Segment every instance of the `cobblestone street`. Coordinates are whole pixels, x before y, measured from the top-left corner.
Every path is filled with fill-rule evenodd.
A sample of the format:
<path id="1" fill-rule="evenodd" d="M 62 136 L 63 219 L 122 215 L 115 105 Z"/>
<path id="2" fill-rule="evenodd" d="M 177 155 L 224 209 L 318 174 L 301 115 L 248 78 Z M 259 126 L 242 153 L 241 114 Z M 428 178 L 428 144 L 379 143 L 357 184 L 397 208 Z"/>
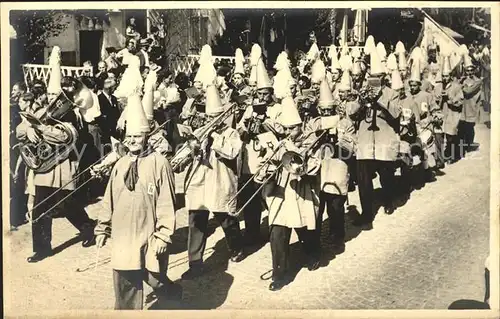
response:
<path id="1" fill-rule="evenodd" d="M 460 299 L 484 300 L 484 263 L 489 251 L 490 131 L 484 124 L 476 124 L 476 140 L 481 146 L 463 160 L 444 169 L 445 174 L 423 188 L 412 193 L 410 199 L 392 215 L 378 214 L 371 231 L 363 231 L 349 224 L 355 210 L 361 210 L 357 191 L 349 193 L 349 204 L 346 251 L 335 257 L 324 240 L 323 266 L 315 272 L 309 272 L 306 267 L 299 270 L 293 282 L 278 292 L 268 291 L 269 281 L 260 279 L 261 275 L 268 278 L 271 267 L 271 255 L 268 243 L 238 264 L 228 263 L 222 229 L 218 227 L 208 240 L 205 260 L 210 272 L 193 281 L 180 281 L 180 275 L 188 269 L 187 254 L 187 215 L 185 209 L 178 212 L 177 230 L 170 253 L 169 277 L 183 286 L 183 299 L 160 305 L 146 297 L 146 308 L 183 309 L 445 309 L 454 301 Z M 55 255 L 36 264 L 28 264 L 25 258 L 31 254 L 31 231 L 28 225 L 21 226 L 18 231 L 4 235 L 4 247 L 11 250 L 5 264 L 9 275 L 3 278 L 10 289 L 5 296 L 5 310 L 12 313 L 48 310 L 113 309 L 114 299 L 111 270 L 109 264 L 111 241 L 100 251 L 98 267 L 89 267 L 96 261 L 96 247 L 82 248 L 76 237 L 77 232 L 66 219 L 56 219 L 53 226 Z M 301 251 L 296 238 L 292 236 L 292 266 L 301 258 Z M 86 208 L 93 219 L 97 216 L 99 207 L 99 202 Z M 145 296 L 152 290 L 145 285 Z"/>

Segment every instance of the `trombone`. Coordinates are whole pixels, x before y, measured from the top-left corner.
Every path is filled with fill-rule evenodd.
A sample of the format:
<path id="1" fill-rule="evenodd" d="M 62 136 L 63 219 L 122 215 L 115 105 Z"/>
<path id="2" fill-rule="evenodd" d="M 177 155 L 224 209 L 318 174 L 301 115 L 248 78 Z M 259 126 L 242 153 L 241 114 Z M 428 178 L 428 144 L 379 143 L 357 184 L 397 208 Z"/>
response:
<path id="1" fill-rule="evenodd" d="M 261 185 L 259 187 L 246 202 L 246 203 L 235 212 L 229 212 L 228 215 L 235 217 L 239 216 L 248 205 L 257 195 L 263 188 L 275 175 L 281 168 L 283 168 L 293 175 L 303 176 L 306 172 L 307 157 L 310 156 L 311 151 L 316 147 L 318 143 L 328 131 L 330 129 L 320 129 L 322 130 L 312 131 L 304 136 L 299 143 L 302 143 L 312 135 L 321 132 L 319 136 L 304 150 L 300 153 L 293 151 L 287 151 L 283 154 L 277 167 L 261 182 L 256 180 L 256 178 L 263 169 L 268 167 L 275 156 L 284 145 L 286 140 L 282 140 L 274 150 L 271 155 L 260 167 L 254 175 L 250 178 L 248 180 L 227 203 L 228 206 L 235 201 L 251 181 L 253 180 Z M 295 167 L 298 163 L 299 167 Z"/>

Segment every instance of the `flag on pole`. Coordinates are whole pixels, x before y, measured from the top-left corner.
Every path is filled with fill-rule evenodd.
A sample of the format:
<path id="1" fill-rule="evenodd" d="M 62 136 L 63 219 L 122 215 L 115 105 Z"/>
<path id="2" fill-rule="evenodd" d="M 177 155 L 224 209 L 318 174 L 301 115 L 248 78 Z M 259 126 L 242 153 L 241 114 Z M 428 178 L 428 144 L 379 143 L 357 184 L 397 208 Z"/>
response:
<path id="1" fill-rule="evenodd" d="M 348 39 L 348 22 L 347 9 L 344 13 L 341 31 L 340 32 L 340 47 L 347 45 Z"/>
<path id="2" fill-rule="evenodd" d="M 362 9 L 356 8 L 358 9 L 351 9 L 356 12 L 355 17 L 354 28 L 353 33 L 355 42 L 362 43 L 365 41 L 366 35 L 367 26 L 368 18 L 368 11 L 371 9 Z"/>
<path id="3" fill-rule="evenodd" d="M 427 51 L 428 45 L 433 43 L 439 46 L 441 55 L 450 56 L 450 60 L 451 68 L 453 69 L 460 63 L 462 56 L 459 49 L 460 47 L 459 43 L 448 34 L 442 26 L 435 21 L 426 13 L 422 11 L 424 15 L 424 19 L 421 31 L 415 43 L 410 52 L 416 47 L 419 46 L 425 54 Z"/>

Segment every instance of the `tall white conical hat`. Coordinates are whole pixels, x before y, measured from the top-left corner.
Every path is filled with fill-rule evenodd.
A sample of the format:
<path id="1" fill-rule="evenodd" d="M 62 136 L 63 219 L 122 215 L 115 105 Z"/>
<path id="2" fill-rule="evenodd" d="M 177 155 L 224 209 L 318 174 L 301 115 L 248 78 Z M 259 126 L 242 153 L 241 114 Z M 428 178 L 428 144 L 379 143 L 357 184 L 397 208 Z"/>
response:
<path id="1" fill-rule="evenodd" d="M 281 104 L 282 110 L 281 114 L 279 118 L 281 125 L 288 127 L 300 124 L 302 123 L 302 120 L 299 113 L 294 101 L 292 97 L 290 96 L 289 96 L 284 98 Z"/>
<path id="2" fill-rule="evenodd" d="M 288 59 L 288 54 L 284 51 L 282 51 L 278 56 L 275 63 L 274 68 L 275 69 L 278 71 L 282 70 L 286 68 L 289 68 L 290 63 Z"/>
<path id="3" fill-rule="evenodd" d="M 410 55 L 410 58 L 412 61 L 419 60 L 420 64 L 420 68 L 421 67 L 425 65 L 425 57 L 423 52 L 421 48 L 417 46 L 412 51 Z"/>
<path id="4" fill-rule="evenodd" d="M 214 62 L 213 59 L 211 46 L 207 44 L 205 44 L 202 48 L 200 54 L 199 61 L 200 65 L 205 62 L 212 63 Z"/>
<path id="5" fill-rule="evenodd" d="M 411 72 L 409 81 L 421 82 L 421 62 L 419 59 L 415 59 L 412 63 L 411 68 Z"/>
<path id="6" fill-rule="evenodd" d="M 354 61 L 353 64 L 351 71 L 352 76 L 353 75 L 357 75 L 362 73 L 361 63 L 363 62 L 359 61 Z"/>
<path id="7" fill-rule="evenodd" d="M 353 47 L 350 54 L 353 58 L 355 62 L 356 61 L 361 58 L 361 52 L 359 48 L 360 47 Z"/>
<path id="8" fill-rule="evenodd" d="M 315 43 L 313 43 L 307 54 L 307 60 L 312 61 L 314 61 L 318 59 L 320 55 L 320 52 L 317 44 Z"/>
<path id="9" fill-rule="evenodd" d="M 375 40 L 373 36 L 371 35 L 369 35 L 366 40 L 364 48 L 364 52 L 366 55 L 370 55 L 373 50 L 376 50 Z"/>
<path id="10" fill-rule="evenodd" d="M 157 73 L 154 71 L 150 71 L 148 74 L 144 83 L 144 94 L 142 100 L 142 105 L 144 109 L 145 115 L 148 120 L 153 120 L 154 116 L 153 117 L 154 107 L 154 97 L 155 87 L 157 80 Z"/>
<path id="11" fill-rule="evenodd" d="M 257 82 L 256 80 L 257 89 L 270 88 L 272 88 L 272 84 L 267 71 L 263 62 L 261 58 L 257 63 L 256 72 Z"/>
<path id="12" fill-rule="evenodd" d="M 258 63 L 262 56 L 262 51 L 261 47 L 257 44 L 253 44 L 250 55 L 250 61 L 251 71 L 249 79 L 249 84 L 252 85 L 256 85 L 257 83 L 257 67 Z"/>
<path id="13" fill-rule="evenodd" d="M 343 55 L 340 59 L 339 62 L 341 66 L 342 71 L 345 72 L 349 72 L 352 68 L 352 59 L 350 55 L 349 54 L 345 54 L 347 55 Z"/>
<path id="14" fill-rule="evenodd" d="M 126 134 L 131 135 L 145 133 L 150 133 L 150 126 L 143 109 L 140 96 L 138 94 L 134 94 L 129 96 L 127 100 L 127 105 L 124 111 L 125 112 L 126 126 Z"/>
<path id="15" fill-rule="evenodd" d="M 339 70 L 341 69 L 341 65 L 340 65 L 336 49 L 335 45 L 334 47 L 330 46 L 329 56 L 331 60 L 331 70 L 337 69 Z"/>
<path id="16" fill-rule="evenodd" d="M 322 60 L 321 59 L 317 59 L 314 63 L 311 69 L 311 82 L 314 83 L 320 83 L 326 75 L 326 68 Z"/>
<path id="17" fill-rule="evenodd" d="M 328 82 L 326 78 L 324 78 L 320 85 L 319 95 L 318 106 L 319 107 L 323 109 L 328 108 L 333 108 L 334 100 L 334 98 L 331 90 L 330 89 Z"/>
<path id="18" fill-rule="evenodd" d="M 395 70 L 398 70 L 398 62 L 394 53 L 390 53 L 387 59 L 386 68 L 387 68 L 389 72 L 391 72 Z"/>
<path id="19" fill-rule="evenodd" d="M 378 42 L 376 48 L 378 54 L 381 61 L 381 62 L 385 62 L 387 58 L 387 53 L 384 44 L 382 42 Z"/>
<path id="20" fill-rule="evenodd" d="M 340 83 L 338 88 L 340 92 L 341 91 L 350 91 L 352 88 L 352 81 L 349 72 L 343 72 Z"/>
<path id="21" fill-rule="evenodd" d="M 393 53 L 398 54 L 404 53 L 403 54 L 407 53 L 406 52 L 406 50 L 404 44 L 400 41 L 398 41 L 395 48 L 395 52 Z"/>
<path id="22" fill-rule="evenodd" d="M 201 64 L 195 77 L 194 82 L 201 82 L 204 88 L 211 84 L 216 80 L 217 74 L 217 73 L 213 64 L 211 63 L 205 63 Z"/>
<path id="23" fill-rule="evenodd" d="M 384 74 L 387 72 L 386 71 L 380 60 L 380 59 L 376 50 L 374 50 L 370 55 L 370 73 L 371 75 L 380 74 Z"/>
<path id="24" fill-rule="evenodd" d="M 401 76 L 398 70 L 397 69 L 392 71 L 391 84 L 391 88 L 394 90 L 398 90 L 405 87 L 404 86 L 403 81 L 402 82 Z"/>
<path id="25" fill-rule="evenodd" d="M 244 67 L 244 63 L 245 59 L 242 50 L 239 48 L 237 48 L 235 54 L 235 65 L 234 74 L 238 74 L 237 73 L 241 74 L 245 74 Z"/>
<path id="26" fill-rule="evenodd" d="M 472 60 L 468 52 L 467 53 L 463 55 L 464 68 L 474 67 Z"/>
<path id="27" fill-rule="evenodd" d="M 60 49 L 58 46 L 54 46 L 52 50 L 51 55 L 49 59 L 49 66 L 51 70 L 49 81 L 47 87 L 47 93 L 54 96 L 60 93 L 61 89 L 61 82 L 62 78 Z"/>
<path id="28" fill-rule="evenodd" d="M 217 114 L 223 112 L 224 108 L 222 103 L 220 99 L 220 95 L 215 85 L 212 84 L 207 87 L 206 92 L 206 104 L 205 113 L 209 115 Z"/>
<path id="29" fill-rule="evenodd" d="M 291 86 L 293 78 L 289 69 L 285 67 L 285 69 L 278 71 L 275 77 L 274 76 L 273 86 L 273 90 L 274 94 L 278 99 L 282 99 L 287 96 L 291 94 Z"/>
<path id="30" fill-rule="evenodd" d="M 443 56 L 442 73 L 442 75 L 450 75 L 452 70 L 450 60 L 450 56 Z"/>
<path id="31" fill-rule="evenodd" d="M 332 44 L 332 46 L 331 44 L 328 50 L 328 56 L 331 60 L 332 59 L 334 55 L 337 59 L 338 58 L 338 54 L 336 45 Z"/>
<path id="32" fill-rule="evenodd" d="M 399 53 L 398 56 L 398 69 L 401 70 L 406 70 L 407 68 L 407 63 L 405 53 Z"/>

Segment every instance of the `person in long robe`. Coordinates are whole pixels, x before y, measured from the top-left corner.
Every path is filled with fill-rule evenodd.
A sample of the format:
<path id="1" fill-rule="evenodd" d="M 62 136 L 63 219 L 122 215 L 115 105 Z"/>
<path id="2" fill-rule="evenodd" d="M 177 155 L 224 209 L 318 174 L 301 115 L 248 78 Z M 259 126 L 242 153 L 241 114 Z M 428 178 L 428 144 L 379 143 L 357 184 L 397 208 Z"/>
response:
<path id="1" fill-rule="evenodd" d="M 319 173 L 321 162 L 318 156 L 318 150 L 312 149 L 312 155 L 308 156 L 306 167 L 289 170 L 282 168 L 270 174 L 276 174 L 263 186 L 263 193 L 269 212 L 270 242 L 273 266 L 272 281 L 269 286 L 270 291 L 278 291 L 289 283 L 288 271 L 289 245 L 292 228 L 296 231 L 307 258 L 307 266 L 310 271 L 318 270 L 320 263 L 320 248 L 316 240 L 316 232 L 319 203 Z M 302 129 L 302 121 L 292 98 L 287 96 L 282 102 L 284 111 L 280 120 L 286 132 L 286 138 L 273 158 L 277 162 L 281 161 L 286 151 L 293 151 L 299 153 L 307 151 L 315 139 L 315 134 L 305 134 Z M 304 174 L 297 175 L 302 169 Z"/>
<path id="2" fill-rule="evenodd" d="M 213 213 L 215 218 L 220 224 L 225 234 L 232 262 L 239 262 L 245 258 L 243 246 L 243 240 L 240 230 L 238 219 L 230 214 L 236 212 L 236 200 L 230 200 L 236 196 L 238 184 L 238 176 L 236 170 L 236 158 L 241 150 L 242 144 L 237 131 L 223 122 L 217 127 L 213 127 L 207 139 L 193 145 L 196 156 L 187 168 L 184 185 L 189 219 L 188 247 L 189 269 L 182 275 L 182 279 L 193 279 L 203 274 L 203 255 L 205 250 L 207 238 L 207 230 L 209 214 Z M 221 102 L 219 93 L 215 85 L 211 85 L 207 88 L 206 101 L 206 113 L 209 118 L 209 122 L 224 112 L 224 107 Z M 194 135 L 198 135 L 195 130 Z"/>
<path id="3" fill-rule="evenodd" d="M 115 294 L 115 310 L 143 309 L 143 280 L 160 295 L 165 295 L 170 284 L 166 274 L 168 263 L 168 245 L 172 243 L 171 237 L 176 227 L 175 208 L 175 189 L 174 174 L 167 159 L 150 148 L 147 141 L 150 127 L 142 109 L 140 97 L 132 95 L 128 98 L 126 135 L 129 152 L 118 160 L 112 171 L 101 206 L 95 233 L 98 247 L 102 247 L 110 236 L 112 240 L 111 261 Z"/>

